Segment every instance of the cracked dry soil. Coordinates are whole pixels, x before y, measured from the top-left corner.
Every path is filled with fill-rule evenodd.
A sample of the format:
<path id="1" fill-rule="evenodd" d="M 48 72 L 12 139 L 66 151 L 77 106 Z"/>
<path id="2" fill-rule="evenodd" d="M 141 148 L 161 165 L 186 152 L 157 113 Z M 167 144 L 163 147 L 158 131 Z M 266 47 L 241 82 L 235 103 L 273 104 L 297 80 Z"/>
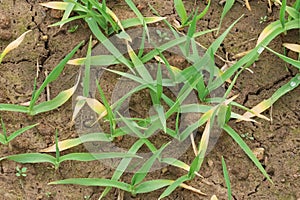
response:
<path id="1" fill-rule="evenodd" d="M 265 112 L 266 117 L 272 115 L 272 123 L 259 119 L 260 124 L 230 122 L 235 130 L 242 134 L 247 134 L 253 138 L 243 138 L 252 149 L 259 148 L 265 149 L 260 160 L 275 184 L 268 182 L 254 165 L 228 135 L 223 132 L 214 149 L 209 153 L 200 172 L 205 179 L 196 178 L 187 184 L 200 189 L 208 195 L 201 196 L 180 188 L 174 191 L 167 199 L 173 200 L 200 199 L 209 199 L 214 193 L 220 199 L 227 199 L 226 189 L 222 173 L 221 156 L 225 156 L 232 186 L 233 198 L 238 200 L 249 199 L 261 200 L 265 199 L 294 200 L 300 199 L 300 87 L 291 92 L 275 103 L 272 109 Z M 60 60 L 77 44 L 84 39 L 87 43 L 90 34 L 86 25 L 81 21 L 72 22 L 60 28 L 47 26 L 57 21 L 62 14 L 42 7 L 38 3 L 46 1 L 22 0 L 0 0 L 0 51 L 14 39 L 28 29 L 33 30 L 19 48 L 8 54 L 0 68 L 0 102 L 17 104 L 29 101 L 32 92 L 34 79 L 38 69 L 39 75 L 36 83 L 40 85 L 46 77 L 45 72 L 51 71 Z M 21 165 L 28 168 L 27 177 L 20 180 L 15 175 L 15 167 L 20 165 L 10 161 L 1 161 L 0 166 L 0 189 L 1 199 L 9 200 L 22 199 L 83 199 L 88 196 L 92 199 L 98 199 L 99 195 L 104 188 L 67 185 L 51 186 L 46 183 L 56 180 L 74 177 L 100 177 L 109 178 L 114 171 L 104 166 L 99 162 L 64 162 L 56 172 L 49 164 L 43 164 Z M 75 129 L 68 126 L 72 115 L 72 103 L 68 102 L 57 110 L 31 117 L 23 114 L 3 112 L 1 114 L 9 132 L 34 123 L 41 123 L 37 127 L 21 135 L 12 142 L 13 149 L 0 145 L 0 156 L 29 152 L 36 152 L 53 144 L 55 129 L 59 130 L 61 140 L 78 136 Z M 297 72 L 293 67 L 288 66 L 275 56 L 265 51 L 252 69 L 255 74 L 245 71 L 239 78 L 233 93 L 239 94 L 238 101 L 246 106 L 251 107 L 270 96 L 278 88 L 290 79 Z M 250 1 L 252 8 L 252 13 L 240 4 L 236 3 L 223 23 L 221 32 L 243 13 L 244 15 L 240 22 L 234 27 L 222 45 L 218 54 L 224 58 L 227 52 L 230 58 L 237 53 L 252 49 L 255 45 L 255 39 L 267 24 L 259 24 L 260 17 L 267 15 L 270 22 L 278 17 L 278 8 L 274 7 L 270 15 L 267 11 L 267 0 Z M 147 5 L 149 3 L 155 7 L 162 16 L 166 16 L 171 21 L 176 17 L 173 6 L 172 1 L 150 0 L 135 1 L 140 7 L 143 14 L 147 16 L 153 15 Z M 56 96 L 61 90 L 69 88 L 75 83 L 75 78 L 79 69 L 73 66 L 66 66 L 61 76 L 55 82 L 50 85 L 51 97 Z M 218 25 L 222 7 L 214 1 L 208 15 L 198 23 L 197 30 L 204 30 L 208 28 L 214 28 Z M 113 189 L 105 199 L 117 199 L 120 193 L 124 199 L 147 200 L 157 199 L 162 190 L 133 197 L 129 194 Z M 299 42 L 299 31 L 290 31 L 287 35 L 276 38 L 269 46 L 273 49 L 281 53 L 281 43 L 286 42 Z M 148 178 L 160 178 L 175 179 L 184 172 L 169 166 L 166 170 L 152 172 Z M 122 18 L 135 17 L 123 1 L 108 2 L 111 8 Z M 198 39 L 200 43 L 207 46 L 216 38 L 213 34 L 209 34 Z M 180 159 L 190 164 L 193 154 L 191 148 Z M 81 57 L 85 55 L 87 44 L 77 52 L 76 57 Z M 78 30 L 74 33 L 67 32 L 73 25 L 79 25 Z M 190 11 L 194 6 L 192 1 L 184 1 Z M 66 152 L 85 150 L 83 146 Z M 46 101 L 46 94 L 43 94 L 38 101 Z M 130 174 L 121 180 L 130 182 Z M 224 64 L 220 60 L 216 60 L 216 64 L 220 66 Z M 203 2 L 199 1 L 200 9 L 204 8 Z M 297 56 L 288 51 L 289 56 Z"/>

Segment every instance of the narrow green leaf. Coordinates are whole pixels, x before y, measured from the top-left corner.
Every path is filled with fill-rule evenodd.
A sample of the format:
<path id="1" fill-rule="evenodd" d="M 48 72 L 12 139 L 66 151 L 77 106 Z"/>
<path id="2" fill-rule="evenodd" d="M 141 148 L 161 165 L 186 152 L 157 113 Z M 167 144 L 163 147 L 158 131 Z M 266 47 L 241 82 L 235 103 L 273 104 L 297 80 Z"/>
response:
<path id="1" fill-rule="evenodd" d="M 87 134 L 81 135 L 80 137 L 72 139 L 69 139 L 58 142 L 58 146 L 60 151 L 66 150 L 84 143 L 87 142 L 98 142 L 96 141 L 111 142 L 112 140 L 109 134 L 101 133 L 89 133 Z M 55 145 L 52 146 L 47 148 L 40 151 L 41 152 L 56 152 L 56 150 Z"/>
<path id="2" fill-rule="evenodd" d="M 46 162 L 50 163 L 54 165 L 56 165 L 56 158 L 50 155 L 38 153 L 26 153 L 22 154 L 19 154 L 7 156 L 0 158 L 0 161 L 6 159 L 14 161 L 20 163 L 42 163 Z"/>
<path id="3" fill-rule="evenodd" d="M 69 100 L 70 98 L 74 93 L 79 83 L 80 78 L 77 82 L 71 89 L 65 90 L 61 92 L 54 98 L 48 101 L 43 102 L 37 105 L 33 106 L 32 110 L 28 113 L 31 115 L 34 115 L 45 112 L 53 110 L 59 107 Z"/>
<path id="4" fill-rule="evenodd" d="M 85 41 L 83 41 L 77 45 L 60 63 L 56 66 L 46 78 L 45 80 L 40 87 L 35 93 L 33 98 L 30 103 L 29 109 L 30 111 L 32 110 L 35 103 L 42 92 L 43 92 L 47 85 L 56 80 L 59 76 L 64 68 L 64 67 L 66 64 L 73 56 L 83 43 Z M 50 107 L 52 107 L 51 105 Z M 60 97 L 61 99 L 61 96 Z M 57 99 L 56 100 L 57 102 Z M 33 112 L 34 114 L 34 111 Z"/>
<path id="5" fill-rule="evenodd" d="M 168 143 L 166 144 L 165 144 L 158 150 L 154 153 L 153 154 L 133 176 L 131 181 L 131 185 L 136 185 L 140 183 L 146 176 L 150 170 L 155 161 L 157 160 L 162 152 L 166 147 L 169 143 Z"/>
<path id="6" fill-rule="evenodd" d="M 284 55 L 280 54 L 273 50 L 267 47 L 265 47 L 266 49 L 270 51 L 276 55 L 280 58 L 287 63 L 288 63 L 294 66 L 300 70 L 300 61 L 292 59 Z"/>
<path id="7" fill-rule="evenodd" d="M 60 163 L 64 161 L 70 160 L 77 161 L 91 161 L 105 159 L 124 158 L 133 158 L 133 157 L 137 158 L 139 157 L 134 154 L 123 153 L 117 152 L 111 152 L 107 153 L 71 153 L 60 157 L 59 161 Z"/>
<path id="8" fill-rule="evenodd" d="M 28 130 L 38 125 L 38 123 L 33 125 L 27 126 L 18 130 L 13 133 L 7 138 L 7 142 L 10 142 L 11 141 L 18 136 Z"/>
<path id="9" fill-rule="evenodd" d="M 83 96 L 85 97 L 89 97 L 90 79 L 90 74 L 91 60 L 92 44 L 92 36 L 90 36 L 90 38 L 88 46 L 86 58 L 85 63 L 85 71 L 83 81 Z"/>
<path id="10" fill-rule="evenodd" d="M 17 105 L 13 104 L 0 104 L 0 111 L 7 111 L 14 112 L 27 113 L 29 112 L 28 107 L 24 106 Z"/>
<path id="11" fill-rule="evenodd" d="M 71 4 L 67 4 L 69 5 L 67 6 L 63 16 L 61 20 L 62 21 L 68 19 L 70 15 L 73 10 L 73 9 L 75 6 L 75 4 L 69 3 Z M 60 29 L 63 25 L 62 23 L 60 26 Z M 77 2 L 77 0 L 75 0 L 73 1 Z"/>
<path id="12" fill-rule="evenodd" d="M 285 19 L 286 5 L 287 4 L 286 0 L 282 0 L 282 3 L 280 9 L 280 17 L 279 18 L 283 29 L 285 29 Z"/>
<path id="13" fill-rule="evenodd" d="M 126 183 L 113 180 L 97 178 L 70 178 L 72 179 L 68 179 L 60 180 L 49 183 L 49 185 L 58 184 L 72 184 L 86 186 L 94 186 L 107 187 L 111 187 L 118 188 L 124 191 L 131 192 L 131 187 L 130 185 Z"/>
<path id="14" fill-rule="evenodd" d="M 177 13 L 181 20 L 181 24 L 185 24 L 187 21 L 187 13 L 184 5 L 182 1 L 183 0 L 174 0 L 174 6 Z"/>
<path id="15" fill-rule="evenodd" d="M 111 179 L 115 181 L 117 181 L 122 175 L 128 166 L 132 158 L 124 158 L 119 164 L 113 175 Z M 136 154 L 139 149 L 141 148 L 144 143 L 144 140 L 142 139 L 140 139 L 134 143 L 128 151 L 129 154 Z M 113 186 L 109 187 L 107 187 L 102 193 L 100 197 L 101 200 L 104 196 L 106 196 Z"/>
<path id="16" fill-rule="evenodd" d="M 217 31 L 217 35 L 219 31 L 223 20 L 228 11 L 230 10 L 233 5 L 235 1 L 236 0 L 226 0 L 226 2 L 221 15 L 219 26 L 219 30 Z"/>
<path id="17" fill-rule="evenodd" d="M 162 127 L 164 132 L 166 133 L 167 126 L 166 121 L 166 119 L 163 106 L 161 105 L 154 105 L 154 107 L 157 113 Z"/>
<path id="18" fill-rule="evenodd" d="M 147 193 L 152 192 L 158 189 L 168 186 L 174 182 L 175 181 L 169 180 L 160 179 L 156 180 L 152 180 L 144 182 L 135 187 L 134 192 L 138 194 L 141 193 Z"/>
<path id="19" fill-rule="evenodd" d="M 170 195 L 170 194 L 184 182 L 190 179 L 189 178 L 187 175 L 185 175 L 179 178 L 170 185 L 167 188 L 164 192 L 160 195 L 159 200 Z"/>
<path id="20" fill-rule="evenodd" d="M 109 40 L 109 39 L 105 37 L 105 36 L 99 28 L 96 22 L 93 18 L 87 18 L 86 21 L 88 23 L 89 27 L 93 33 L 97 38 L 106 48 L 109 51 L 114 55 L 116 59 L 120 61 L 120 62 L 124 64 L 130 69 L 132 68 L 131 64 L 120 52 Z"/>
<path id="21" fill-rule="evenodd" d="M 243 150 L 253 162 L 267 179 L 272 183 L 273 183 L 269 176 L 259 161 L 248 146 L 243 140 L 231 127 L 226 124 L 225 124 L 223 128 L 235 141 Z"/>
<path id="22" fill-rule="evenodd" d="M 223 155 L 222 157 L 222 165 L 224 177 L 228 193 L 228 200 L 231 200 L 232 199 L 231 190 L 230 180 L 227 169 L 225 161 Z"/>

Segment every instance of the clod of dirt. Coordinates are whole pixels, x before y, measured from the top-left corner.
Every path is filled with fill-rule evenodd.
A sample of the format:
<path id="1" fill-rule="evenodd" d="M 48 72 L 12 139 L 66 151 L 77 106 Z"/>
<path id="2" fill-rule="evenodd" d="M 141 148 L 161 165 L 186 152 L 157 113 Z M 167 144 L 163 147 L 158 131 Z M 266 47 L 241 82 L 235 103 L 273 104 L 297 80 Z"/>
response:
<path id="1" fill-rule="evenodd" d="M 50 11 L 50 15 L 52 18 L 59 19 L 63 16 L 63 12 L 59 10 L 57 10 L 51 9 Z"/>
<path id="2" fill-rule="evenodd" d="M 265 149 L 261 147 L 257 148 L 256 148 L 252 150 L 253 153 L 259 161 L 265 160 L 264 159 L 264 157 Z"/>
<path id="3" fill-rule="evenodd" d="M 10 30 L 6 30 L 0 29 L 0 40 L 2 40 L 6 41 L 11 39 L 12 38 L 12 34 Z"/>
<path id="4" fill-rule="evenodd" d="M 0 28 L 2 29 L 6 29 L 10 28 L 11 22 L 9 18 L 3 14 L 0 14 Z"/>

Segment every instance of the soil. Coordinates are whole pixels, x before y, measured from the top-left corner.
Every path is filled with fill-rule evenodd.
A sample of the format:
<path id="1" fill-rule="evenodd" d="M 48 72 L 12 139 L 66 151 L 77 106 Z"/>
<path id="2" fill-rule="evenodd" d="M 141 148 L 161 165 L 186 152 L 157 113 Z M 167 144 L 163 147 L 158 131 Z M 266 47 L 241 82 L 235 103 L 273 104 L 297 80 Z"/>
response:
<path id="1" fill-rule="evenodd" d="M 260 160 L 275 184 L 270 183 L 260 172 L 242 150 L 226 133 L 222 133 L 214 149 L 207 155 L 200 173 L 205 179 L 197 178 L 187 183 L 208 195 L 202 196 L 180 188 L 176 189 L 167 199 L 173 200 L 200 199 L 210 199 L 212 195 L 216 195 L 219 199 L 227 199 L 227 191 L 222 173 L 221 156 L 225 157 L 232 186 L 232 194 L 234 199 L 257 199 L 300 200 L 300 89 L 299 87 L 277 101 L 272 108 L 262 114 L 272 117 L 272 122 L 259 120 L 259 124 L 247 122 L 237 123 L 233 121 L 229 124 L 240 134 L 249 134 L 244 140 L 252 150 L 259 148 L 263 150 Z M 77 21 L 67 24 L 61 28 L 48 26 L 58 21 L 62 13 L 44 8 L 38 4 L 45 1 L 22 0 L 0 0 L 0 52 L 12 41 L 27 30 L 32 29 L 21 46 L 7 55 L 0 67 L 0 103 L 7 103 L 20 104 L 30 100 L 33 88 L 34 77 L 39 70 L 37 82 L 38 87 L 46 77 L 45 72 L 50 72 L 62 58 L 82 40 L 87 43 L 76 54 L 76 58 L 85 56 L 90 33 L 86 24 L 82 21 Z M 78 177 L 97 177 L 110 178 L 114 171 L 97 161 L 91 162 L 63 162 L 58 170 L 47 164 L 27 164 L 21 165 L 11 161 L 3 160 L 0 164 L 0 189 L 1 199 L 9 200 L 22 199 L 89 199 L 98 199 L 103 188 L 97 187 L 86 187 L 70 185 L 48 185 L 50 181 Z M 68 102 L 57 110 L 31 117 L 20 113 L 0 112 L 9 133 L 37 122 L 41 124 L 18 137 L 12 142 L 11 148 L 0 144 L 0 156 L 30 152 L 37 152 L 54 144 L 55 128 L 60 132 L 59 140 L 77 137 L 77 132 L 70 124 L 72 113 L 72 101 Z M 236 1 L 229 14 L 225 18 L 222 25 L 221 32 L 240 16 L 245 15 L 232 29 L 217 54 L 224 58 L 228 55 L 229 60 L 236 54 L 253 48 L 256 43 L 256 39 L 265 26 L 279 16 L 279 8 L 274 6 L 272 13 L 268 13 L 267 0 L 250 1 L 252 12 L 248 11 L 245 6 Z M 272 93 L 297 73 L 296 69 L 286 64 L 274 55 L 265 51 L 252 68 L 253 74 L 248 71 L 244 71 L 239 78 L 233 93 L 239 94 L 238 102 L 248 107 L 252 107 L 264 99 L 270 97 Z M 140 0 L 136 1 L 145 17 L 154 15 L 148 6 L 148 2 L 171 22 L 177 17 L 171 0 L 165 1 L 153 0 L 149 1 Z M 50 85 L 51 97 L 55 97 L 60 91 L 72 87 L 79 70 L 78 66 L 66 66 L 61 76 Z M 199 31 L 217 27 L 222 10 L 218 2 L 213 1 L 209 12 L 204 19 L 200 20 L 197 27 Z M 157 199 L 163 190 L 159 190 L 151 193 L 133 196 L 113 188 L 105 199 L 118 199 L 118 195 L 122 194 L 125 200 L 148 200 Z M 172 167 L 150 173 L 147 179 L 157 178 L 175 179 L 186 172 Z M 297 30 L 278 37 L 269 46 L 278 52 L 282 52 L 281 43 L 286 42 L 299 42 L 299 33 Z M 123 1 L 108 1 L 108 5 L 121 19 L 135 16 Z M 199 43 L 207 47 L 217 37 L 211 33 L 199 38 Z M 28 168 L 26 177 L 21 179 L 15 176 L 16 166 Z M 191 146 L 186 153 L 179 158 L 189 164 L 193 157 L 193 152 Z M 190 11 L 194 8 L 194 1 L 183 1 Z M 129 182 L 132 174 L 127 174 L 121 180 Z M 67 31 L 77 25 L 78 29 L 73 34 Z M 260 17 L 268 16 L 267 22 L 260 23 Z M 65 152 L 80 151 L 84 147 L 79 147 Z M 46 94 L 42 94 L 40 101 L 46 101 Z M 217 59 L 216 63 L 221 67 L 224 63 Z M 203 2 L 199 1 L 200 10 L 204 8 Z M 104 92 L 112 91 L 108 86 Z M 296 56 L 288 52 L 291 57 Z"/>

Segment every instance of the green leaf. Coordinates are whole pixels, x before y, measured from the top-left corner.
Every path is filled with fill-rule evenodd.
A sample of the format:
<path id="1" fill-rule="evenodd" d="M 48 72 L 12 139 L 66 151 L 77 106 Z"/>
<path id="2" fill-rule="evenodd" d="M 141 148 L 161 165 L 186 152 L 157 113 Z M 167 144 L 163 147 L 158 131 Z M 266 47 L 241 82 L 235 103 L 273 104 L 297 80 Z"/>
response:
<path id="1" fill-rule="evenodd" d="M 212 91 L 219 87 L 227 80 L 240 68 L 244 66 L 245 67 L 249 66 L 254 63 L 259 56 L 263 50 L 263 46 L 267 46 L 275 37 L 284 32 L 284 30 L 281 25 L 279 21 L 277 21 L 268 25 L 263 31 L 260 35 L 257 44 L 258 42 L 257 46 L 242 58 L 239 60 L 228 69 L 220 76 L 216 78 L 212 84 L 208 86 L 208 91 Z M 293 20 L 285 23 L 286 30 L 296 29 L 300 29 L 300 19 L 296 19 L 298 20 Z"/>
<path id="2" fill-rule="evenodd" d="M 174 6 L 177 13 L 181 20 L 181 24 L 185 24 L 187 20 L 188 16 L 187 18 L 187 13 L 183 3 L 182 0 L 174 0 Z"/>
<path id="3" fill-rule="evenodd" d="M 53 110 L 59 107 L 69 100 L 70 98 L 74 93 L 79 83 L 80 78 L 79 78 L 76 84 L 71 88 L 67 90 L 65 90 L 61 92 L 54 98 L 48 101 L 43 102 L 37 105 L 33 106 L 32 110 L 30 110 L 29 114 L 31 115 L 35 115 L 41 113 Z"/>
<path id="4" fill-rule="evenodd" d="M 86 21 L 88 24 L 90 29 L 100 42 L 105 46 L 107 50 L 113 54 L 117 60 L 118 60 L 122 63 L 126 65 L 130 70 L 132 68 L 131 64 L 120 52 L 109 40 L 109 39 L 105 37 L 105 36 L 99 28 L 96 22 L 93 18 L 89 17 L 91 18 L 87 18 Z"/>
<path id="5" fill-rule="evenodd" d="M 73 56 L 83 43 L 85 41 L 83 41 L 77 45 L 60 63 L 56 66 L 46 78 L 45 80 L 40 87 L 35 93 L 32 100 L 31 100 L 29 108 L 30 112 L 32 110 L 35 103 L 42 92 L 43 92 L 47 85 L 56 80 L 59 76 L 63 70 L 66 64 Z M 53 109 L 53 105 L 49 104 L 47 105 L 50 106 L 51 109 Z M 39 109 L 43 110 L 42 108 Z M 32 111 L 33 113 L 35 112 L 33 111 Z M 58 99 L 55 100 L 57 101 Z M 54 102 L 56 103 L 58 102 Z M 48 111 L 47 109 L 46 111 Z M 44 110 L 43 112 L 45 112 Z M 60 97 L 61 99 L 61 96 Z"/>
<path id="6" fill-rule="evenodd" d="M 227 105 L 221 104 L 219 107 L 217 114 L 218 118 L 218 126 L 222 128 L 226 122 L 228 116 L 227 112 L 228 114 L 228 111 L 229 107 Z"/>
<path id="7" fill-rule="evenodd" d="M 7 142 L 10 142 L 11 141 L 18 136 L 28 130 L 38 125 L 38 123 L 33 125 L 27 126 L 18 130 L 13 133 L 7 138 Z"/>
<path id="8" fill-rule="evenodd" d="M 156 111 L 158 114 L 159 119 L 164 132 L 166 133 L 167 126 L 166 121 L 166 117 L 164 111 L 164 109 L 162 105 L 154 105 L 154 107 Z"/>
<path id="9" fill-rule="evenodd" d="M 48 183 L 50 184 L 48 185 L 59 184 L 72 184 L 86 186 L 92 186 L 109 187 L 113 187 L 118 188 L 124 191 L 131 192 L 131 187 L 130 185 L 126 183 L 113 180 L 97 178 L 72 178 L 70 179 L 60 180 Z"/>
<path id="10" fill-rule="evenodd" d="M 128 166 L 132 158 L 124 158 L 119 164 L 113 175 L 111 179 L 115 181 L 117 181 L 122 175 Z M 144 140 L 142 139 L 140 139 L 134 143 L 128 151 L 129 154 L 136 154 L 139 149 L 141 148 L 144 143 Z M 109 187 L 107 187 L 102 193 L 100 197 L 101 200 L 104 196 L 106 196 L 113 186 Z"/>
<path id="11" fill-rule="evenodd" d="M 179 178 L 170 185 L 167 188 L 164 192 L 160 195 L 159 200 L 170 195 L 170 194 L 184 182 L 190 179 L 189 178 L 187 175 L 185 175 Z"/>
<path id="12" fill-rule="evenodd" d="M 272 183 L 273 183 L 269 176 L 259 161 L 248 146 L 243 140 L 231 127 L 226 124 L 225 124 L 223 128 L 235 141 L 243 150 L 253 162 L 267 179 Z"/>
<path id="13" fill-rule="evenodd" d="M 131 185 L 136 185 L 138 184 L 144 179 L 154 163 L 159 157 L 162 152 L 169 143 L 168 143 L 166 144 L 165 144 L 158 150 L 154 153 L 153 154 L 144 164 L 134 175 L 132 178 L 131 183 Z"/>
<path id="14" fill-rule="evenodd" d="M 141 193 L 148 193 L 156 190 L 167 186 L 173 183 L 175 181 L 170 180 L 158 179 L 156 180 L 152 180 L 144 182 L 135 187 L 134 192 L 138 194 Z"/>
<path id="15" fill-rule="evenodd" d="M 230 10 L 233 5 L 235 1 L 236 0 L 226 0 L 226 2 L 221 15 L 219 26 L 217 33 L 217 35 L 219 31 L 223 20 L 228 11 Z"/>
<path id="16" fill-rule="evenodd" d="M 29 112 L 28 107 L 24 106 L 17 105 L 13 104 L 0 104 L 0 111 L 7 111 L 14 112 L 27 113 Z"/>
<path id="17" fill-rule="evenodd" d="M 222 165 L 224 177 L 228 193 L 228 200 L 231 200 L 232 199 L 231 190 L 230 180 L 227 169 L 225 161 L 223 155 L 222 157 Z"/>
<path id="18" fill-rule="evenodd" d="M 63 16 L 61 20 L 62 21 L 63 21 L 69 18 L 70 15 L 73 10 L 73 9 L 75 6 L 75 4 L 69 3 L 66 8 Z M 62 23 L 60 26 L 60 29 L 63 25 Z M 77 2 L 77 0 L 73 0 L 76 2 Z"/>
<path id="19" fill-rule="evenodd" d="M 118 152 L 111 152 L 107 153 L 71 153 L 60 157 L 59 162 L 68 161 L 66 160 L 83 161 L 91 161 L 104 159 L 123 158 L 133 158 L 133 157 L 137 158 L 140 157 L 135 155 L 135 154 L 122 153 Z"/>
<path id="20" fill-rule="evenodd" d="M 26 153 L 22 154 L 19 154 L 7 156 L 0 158 L 0 161 L 6 159 L 21 163 L 42 163 L 47 162 L 52 164 L 54 165 L 58 164 L 56 162 L 56 158 L 50 155 L 38 153 Z"/>
<path id="21" fill-rule="evenodd" d="M 91 60 L 92 44 L 92 36 L 90 36 L 90 38 L 88 46 L 86 58 L 85 63 L 85 71 L 83 81 L 83 96 L 85 97 L 89 97 L 90 79 L 90 74 Z"/>
<path id="22" fill-rule="evenodd" d="M 287 4 L 286 0 L 282 0 L 282 4 L 280 8 L 280 17 L 279 18 L 283 29 L 285 29 L 285 19 L 286 5 Z"/>
<path id="23" fill-rule="evenodd" d="M 284 55 L 280 54 L 273 50 L 267 47 L 265 47 L 266 49 L 270 51 L 276 55 L 280 58 L 287 63 L 288 63 L 294 66 L 300 70 L 300 61 L 295 60 L 288 57 Z"/>
<path id="24" fill-rule="evenodd" d="M 80 137 L 72 139 L 69 139 L 58 142 L 58 146 L 60 151 L 66 150 L 84 143 L 87 142 L 98 142 L 96 141 L 111 142 L 112 140 L 109 134 L 101 133 L 89 133 L 87 134 L 81 135 Z M 47 148 L 40 151 L 41 152 L 56 152 L 56 150 L 55 145 L 52 146 Z"/>

